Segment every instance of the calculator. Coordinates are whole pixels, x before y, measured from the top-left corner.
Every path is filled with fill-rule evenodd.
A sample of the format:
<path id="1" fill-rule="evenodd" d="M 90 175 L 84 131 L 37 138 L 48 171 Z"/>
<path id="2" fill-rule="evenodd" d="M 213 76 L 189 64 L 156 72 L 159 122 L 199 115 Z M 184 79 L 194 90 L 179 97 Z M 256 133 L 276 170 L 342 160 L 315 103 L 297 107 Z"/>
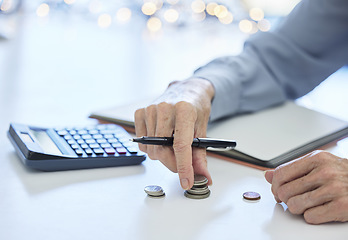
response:
<path id="1" fill-rule="evenodd" d="M 14 123 L 11 123 L 8 132 L 8 136 L 16 151 L 24 164 L 31 168 L 46 171 L 52 171 L 69 170 L 84 169 L 108 167 L 124 166 L 141 164 L 146 158 L 146 154 L 140 151 L 137 144 L 130 141 L 131 137 L 129 133 L 119 125 L 111 124 L 99 124 L 91 126 L 81 127 L 59 128 L 43 128 Z"/>

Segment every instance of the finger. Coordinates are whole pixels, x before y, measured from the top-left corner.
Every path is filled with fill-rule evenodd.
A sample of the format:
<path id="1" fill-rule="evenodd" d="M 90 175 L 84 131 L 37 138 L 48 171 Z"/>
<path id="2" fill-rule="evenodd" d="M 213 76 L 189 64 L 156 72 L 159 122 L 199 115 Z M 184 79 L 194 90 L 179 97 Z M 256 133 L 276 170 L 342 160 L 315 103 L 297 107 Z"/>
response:
<path id="1" fill-rule="evenodd" d="M 147 134 L 145 119 L 145 109 L 143 108 L 136 110 L 134 114 L 135 124 L 136 137 L 146 136 Z M 140 150 L 144 152 L 148 152 L 147 151 L 146 145 L 142 144 L 139 143 L 138 145 Z"/>
<path id="2" fill-rule="evenodd" d="M 175 105 L 175 123 L 174 142 L 173 147 L 177 165 L 177 168 L 182 188 L 187 190 L 193 186 L 193 181 L 194 175 L 192 163 L 192 144 L 194 132 L 194 127 L 196 119 L 196 116 L 190 104 L 185 102 L 180 102 Z"/>
<path id="3" fill-rule="evenodd" d="M 320 175 L 316 173 L 317 171 L 313 170 L 313 171 L 306 175 L 302 177 L 289 182 L 284 184 L 279 187 L 276 193 L 277 197 L 282 201 L 286 203 L 291 198 L 305 193 L 316 189 L 322 185 L 322 180 Z"/>
<path id="4" fill-rule="evenodd" d="M 314 157 L 317 153 L 317 151 L 310 153 L 300 158 L 294 160 L 288 163 L 281 165 L 275 169 L 275 171 L 273 175 L 272 184 L 272 191 L 276 198 L 279 199 L 278 194 L 278 190 L 280 186 L 288 182 L 292 181 L 296 179 L 304 176 L 314 169 L 315 168 L 317 164 Z"/>
<path id="5" fill-rule="evenodd" d="M 348 217 L 346 212 L 341 210 L 343 209 L 347 209 L 348 207 L 348 199 L 347 197 L 343 197 L 334 200 L 322 205 L 312 208 L 309 209 L 304 212 L 304 215 L 305 221 L 311 224 L 319 224 L 329 222 L 343 222 L 348 221 Z"/>
<path id="6" fill-rule="evenodd" d="M 265 178 L 268 183 L 272 184 L 273 177 L 274 173 L 274 170 L 266 170 L 264 173 Z"/>
<path id="7" fill-rule="evenodd" d="M 192 148 L 192 164 L 194 171 L 195 174 L 197 174 L 205 176 L 208 180 L 208 185 L 212 185 L 212 179 L 207 166 L 207 158 L 206 149 L 204 148 Z M 194 137 L 206 137 L 206 131 L 208 123 L 208 117 L 204 118 L 205 114 L 200 114 L 201 117 L 197 120 L 195 128 L 195 132 Z M 206 115 L 209 116 L 209 114 Z"/>
<path id="8" fill-rule="evenodd" d="M 294 214 L 302 214 L 308 209 L 322 205 L 328 202 L 333 200 L 333 196 L 334 195 L 330 194 L 330 190 L 328 191 L 327 187 L 321 187 L 314 190 L 303 193 L 290 198 L 288 201 L 284 201 L 287 205 L 290 212 Z"/>
<path id="9" fill-rule="evenodd" d="M 173 135 L 174 123 L 174 109 L 173 105 L 164 102 L 157 104 L 157 121 L 155 133 L 155 137 L 170 137 Z M 154 153 L 157 159 L 158 159 L 168 168 L 173 172 L 177 172 L 177 168 L 174 153 L 172 147 L 164 146 L 154 146 Z"/>
<path id="10" fill-rule="evenodd" d="M 192 163 L 195 175 L 196 174 L 197 174 L 205 176 L 208 180 L 208 185 L 212 185 L 212 179 L 210 174 L 208 171 L 207 164 L 206 149 L 204 148 L 192 148 Z"/>
<path id="11" fill-rule="evenodd" d="M 156 122 L 157 116 L 157 112 L 156 105 L 151 105 L 145 108 L 145 120 L 146 126 L 147 136 L 154 137 L 155 135 Z M 154 146 L 152 145 L 147 145 L 147 152 L 148 156 L 152 159 L 156 159 L 154 153 Z"/>

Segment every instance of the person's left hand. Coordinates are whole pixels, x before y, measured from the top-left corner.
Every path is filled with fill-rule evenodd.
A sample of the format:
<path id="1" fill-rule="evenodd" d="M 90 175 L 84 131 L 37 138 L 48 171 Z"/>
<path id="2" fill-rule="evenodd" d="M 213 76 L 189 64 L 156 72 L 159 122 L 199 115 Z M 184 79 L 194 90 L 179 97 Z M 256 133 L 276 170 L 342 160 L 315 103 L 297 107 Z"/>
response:
<path id="1" fill-rule="evenodd" d="M 272 184 L 272 191 L 277 202 L 283 202 L 287 205 L 290 212 L 294 214 L 303 214 L 306 222 L 313 224 L 318 224 L 335 221 L 342 222 L 348 221 L 348 159 L 338 157 L 330 153 L 323 151 L 315 151 L 305 156 L 277 167 L 275 170 L 270 170 L 265 172 L 265 177 L 268 182 Z"/>

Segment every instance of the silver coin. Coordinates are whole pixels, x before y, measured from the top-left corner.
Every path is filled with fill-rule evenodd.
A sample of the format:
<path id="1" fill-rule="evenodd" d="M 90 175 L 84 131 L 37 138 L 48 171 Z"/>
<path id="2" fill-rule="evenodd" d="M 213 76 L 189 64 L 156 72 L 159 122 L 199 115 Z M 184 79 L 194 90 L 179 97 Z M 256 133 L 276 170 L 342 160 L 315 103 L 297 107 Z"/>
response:
<path id="1" fill-rule="evenodd" d="M 207 184 L 208 183 L 208 179 L 205 176 L 201 175 L 195 175 L 194 178 L 194 182 L 193 186 L 202 186 Z"/>
<path id="2" fill-rule="evenodd" d="M 210 195 L 210 191 L 209 189 L 208 193 L 204 194 L 196 195 L 198 194 L 191 194 L 187 191 L 184 192 L 184 194 L 187 198 L 196 199 L 204 199 L 209 197 Z"/>
<path id="3" fill-rule="evenodd" d="M 149 185 L 144 188 L 144 190 L 149 196 L 156 197 L 164 196 L 165 194 L 162 187 L 155 185 Z"/>
<path id="4" fill-rule="evenodd" d="M 208 187 L 209 186 L 205 186 L 203 187 L 192 187 L 192 188 L 187 190 L 188 193 L 198 195 L 196 194 L 201 195 L 207 194 L 210 191 Z"/>

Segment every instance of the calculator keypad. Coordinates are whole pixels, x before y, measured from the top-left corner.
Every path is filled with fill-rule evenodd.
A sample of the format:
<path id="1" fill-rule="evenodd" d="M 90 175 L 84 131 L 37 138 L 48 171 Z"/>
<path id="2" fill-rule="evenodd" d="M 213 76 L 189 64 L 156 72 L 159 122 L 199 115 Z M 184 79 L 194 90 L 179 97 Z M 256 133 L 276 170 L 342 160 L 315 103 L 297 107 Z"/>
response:
<path id="1" fill-rule="evenodd" d="M 134 155 L 138 154 L 139 150 L 137 144 L 130 141 L 130 137 L 128 133 L 122 128 L 116 125 L 110 124 L 102 124 L 94 126 L 83 128 L 75 128 L 55 129 L 56 133 L 67 142 L 67 143 L 79 157 L 111 156 L 121 156 Z"/>

